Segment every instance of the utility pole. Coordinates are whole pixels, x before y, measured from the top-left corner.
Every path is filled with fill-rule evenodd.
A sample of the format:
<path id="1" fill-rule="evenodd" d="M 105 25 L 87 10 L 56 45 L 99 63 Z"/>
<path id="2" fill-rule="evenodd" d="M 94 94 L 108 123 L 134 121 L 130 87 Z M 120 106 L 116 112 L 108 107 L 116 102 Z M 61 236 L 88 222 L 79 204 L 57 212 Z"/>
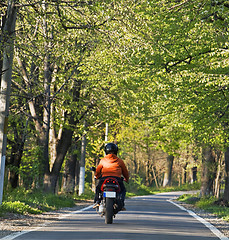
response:
<path id="1" fill-rule="evenodd" d="M 86 147 L 86 133 L 83 133 L 81 147 L 81 151 L 80 168 L 79 185 L 79 192 L 78 194 L 79 196 L 83 194 L 84 193 L 85 183 L 85 163 Z M 86 129 L 86 121 L 84 121 L 84 129 Z"/>
<path id="2" fill-rule="evenodd" d="M 0 204 L 2 204 L 3 193 L 4 179 L 5 163 L 6 155 L 7 135 L 8 117 L 9 113 L 10 91 L 11 87 L 12 69 L 13 60 L 14 44 L 14 38 L 16 19 L 16 12 L 17 10 L 15 6 L 15 0 L 8 0 L 8 4 L 6 20 L 5 20 L 3 28 L 4 39 L 7 39 L 7 41 L 3 43 L 4 48 L 3 55 L 3 59 L 2 72 L 0 88 L 0 155 L 1 159 L 0 166 Z"/>
<path id="3" fill-rule="evenodd" d="M 109 142 L 108 141 L 108 131 L 109 127 L 108 123 L 106 123 L 105 136 L 105 143 Z"/>

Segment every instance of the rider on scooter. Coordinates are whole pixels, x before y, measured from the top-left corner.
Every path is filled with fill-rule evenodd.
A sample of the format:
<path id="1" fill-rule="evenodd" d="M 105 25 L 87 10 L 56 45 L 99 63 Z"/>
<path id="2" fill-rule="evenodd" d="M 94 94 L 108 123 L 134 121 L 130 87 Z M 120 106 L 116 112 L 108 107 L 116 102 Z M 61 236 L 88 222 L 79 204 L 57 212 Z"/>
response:
<path id="1" fill-rule="evenodd" d="M 105 152 L 106 156 L 100 160 L 99 164 L 96 169 L 95 177 L 100 180 L 96 188 L 95 201 L 94 199 L 95 204 L 93 208 L 99 207 L 101 200 L 99 197 L 99 193 L 101 192 L 101 186 L 106 177 L 110 176 L 115 177 L 118 181 L 121 189 L 121 193 L 123 204 L 124 207 L 124 202 L 125 198 L 126 190 L 124 185 L 122 176 L 124 177 L 124 181 L 128 182 L 129 180 L 129 174 L 125 164 L 121 159 L 117 157 L 118 148 L 116 144 L 112 143 L 109 143 L 105 145 Z M 125 208 L 122 209 L 125 210 Z"/>

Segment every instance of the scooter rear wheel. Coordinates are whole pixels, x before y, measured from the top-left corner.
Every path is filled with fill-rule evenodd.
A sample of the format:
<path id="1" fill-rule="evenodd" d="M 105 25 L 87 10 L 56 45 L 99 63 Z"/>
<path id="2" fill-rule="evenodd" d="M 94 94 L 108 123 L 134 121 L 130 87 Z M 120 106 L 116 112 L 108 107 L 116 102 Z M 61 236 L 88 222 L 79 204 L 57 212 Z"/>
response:
<path id="1" fill-rule="evenodd" d="M 112 198 L 106 198 L 106 204 L 105 219 L 105 223 L 108 224 L 112 224 L 113 222 L 113 214 L 114 216 L 113 209 L 114 199 Z"/>

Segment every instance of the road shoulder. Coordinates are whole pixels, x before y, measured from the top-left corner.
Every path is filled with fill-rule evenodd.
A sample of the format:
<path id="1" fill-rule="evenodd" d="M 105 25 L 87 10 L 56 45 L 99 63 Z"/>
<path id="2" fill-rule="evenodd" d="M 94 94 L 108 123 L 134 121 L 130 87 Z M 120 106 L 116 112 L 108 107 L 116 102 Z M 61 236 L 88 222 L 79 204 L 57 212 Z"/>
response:
<path id="1" fill-rule="evenodd" d="M 194 207 L 193 205 L 178 201 L 174 200 L 171 200 L 175 203 L 183 207 L 188 210 L 192 211 L 193 212 L 198 216 L 202 218 L 213 225 L 215 227 L 221 232 L 224 233 L 222 234 L 228 238 L 229 238 L 229 222 L 225 221 L 222 219 L 211 213 L 205 211 L 201 209 Z"/>
<path id="2" fill-rule="evenodd" d="M 47 212 L 46 212 L 42 214 L 27 214 L 25 215 L 10 213 L 5 216 L 0 218 L 0 239 L 15 233 L 18 232 L 25 231 L 29 231 L 37 227 L 43 226 L 52 222 L 59 221 L 60 217 L 62 216 L 81 209 L 91 205 L 93 201 L 81 201 L 74 206 L 75 207 L 69 208 L 64 208 L 57 211 Z"/>

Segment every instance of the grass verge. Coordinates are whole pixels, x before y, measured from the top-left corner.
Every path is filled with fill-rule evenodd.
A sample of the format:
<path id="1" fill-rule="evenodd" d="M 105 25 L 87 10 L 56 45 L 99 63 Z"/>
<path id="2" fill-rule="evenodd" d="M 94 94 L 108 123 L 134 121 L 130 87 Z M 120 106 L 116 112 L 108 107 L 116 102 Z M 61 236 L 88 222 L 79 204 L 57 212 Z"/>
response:
<path id="1" fill-rule="evenodd" d="M 179 196 L 181 197 L 176 200 L 190 204 L 200 209 L 202 209 L 206 211 L 207 212 L 213 213 L 215 215 L 223 219 L 224 220 L 229 222 L 229 207 L 218 205 L 216 202 L 218 199 L 214 197 L 209 197 L 199 198 L 198 195 L 184 194 L 186 195 Z"/>
<path id="2" fill-rule="evenodd" d="M 153 194 L 155 194 L 163 192 L 182 191 L 187 191 L 196 190 L 200 189 L 200 183 L 189 184 L 185 184 L 181 186 L 176 186 L 155 188 L 151 187 L 147 187 L 146 184 L 145 186 L 142 179 L 138 177 L 134 178 L 129 184 L 126 184 L 127 193 L 127 197 L 138 196 Z"/>
<path id="3" fill-rule="evenodd" d="M 75 194 L 71 195 L 63 194 L 54 195 L 56 194 L 45 194 L 44 192 L 36 190 L 26 190 L 22 188 L 20 188 L 7 192 L 4 196 L 3 202 L 0 208 L 0 217 L 7 213 L 32 214 L 39 214 L 45 212 L 57 210 L 61 208 L 68 207 L 73 207 L 78 202 L 83 200 L 92 199 L 92 196 L 94 196 L 94 193 L 88 189 L 85 190 L 85 194 L 78 196 Z"/>

